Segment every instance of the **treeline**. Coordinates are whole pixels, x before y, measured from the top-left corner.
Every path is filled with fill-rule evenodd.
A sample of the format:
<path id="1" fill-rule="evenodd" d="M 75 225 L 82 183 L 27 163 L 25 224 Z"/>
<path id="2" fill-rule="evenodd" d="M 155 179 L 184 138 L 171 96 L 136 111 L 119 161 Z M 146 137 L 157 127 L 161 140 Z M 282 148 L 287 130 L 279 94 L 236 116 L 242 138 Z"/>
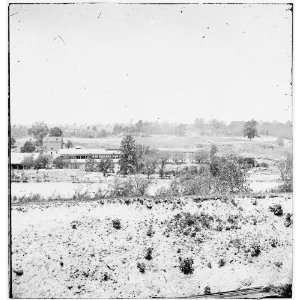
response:
<path id="1" fill-rule="evenodd" d="M 144 121 L 140 120 L 137 122 L 132 124 L 94 125 L 79 125 L 75 124 L 59 126 L 62 132 L 64 137 L 95 138 L 101 138 L 111 136 L 127 135 L 146 136 L 158 134 L 163 135 L 169 135 L 184 136 L 191 132 L 199 135 L 208 136 L 216 135 L 223 136 L 242 136 L 246 121 L 234 121 L 227 123 L 215 119 L 206 121 L 203 119 L 197 119 L 191 124 L 182 123 L 156 122 Z M 292 138 L 292 122 L 290 121 L 284 123 L 275 121 L 269 122 L 259 121 L 257 124 L 258 135 L 262 135 L 288 138 Z M 26 137 L 32 134 L 32 129 L 35 126 L 13 125 L 11 129 L 11 135 L 15 138 L 19 138 Z"/>

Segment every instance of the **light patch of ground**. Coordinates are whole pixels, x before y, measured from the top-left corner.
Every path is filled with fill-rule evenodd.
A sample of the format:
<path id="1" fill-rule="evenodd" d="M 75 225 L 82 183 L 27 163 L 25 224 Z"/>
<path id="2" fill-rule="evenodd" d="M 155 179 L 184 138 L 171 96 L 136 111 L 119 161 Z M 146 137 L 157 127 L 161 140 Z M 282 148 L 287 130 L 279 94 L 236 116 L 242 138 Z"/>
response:
<path id="1" fill-rule="evenodd" d="M 255 192 L 266 192 L 276 188 L 283 183 L 281 179 L 280 173 L 278 168 L 273 166 L 273 168 L 271 165 L 271 167 L 263 169 L 264 168 L 255 168 L 249 171 L 248 174 L 247 180 L 249 184 L 249 187 Z"/>
<path id="2" fill-rule="evenodd" d="M 71 202 L 18 205 L 12 207 L 12 247 L 13 297 L 59 297 L 63 298 L 78 297 L 129 297 L 173 297 L 203 294 L 205 287 L 209 286 L 212 292 L 231 290 L 239 288 L 291 282 L 292 270 L 292 226 L 285 227 L 286 213 L 292 213 L 292 202 L 291 195 L 287 194 L 276 198 L 256 199 L 245 198 L 225 201 L 215 200 L 196 202 L 191 198 L 174 199 L 167 204 L 161 200 L 152 205 L 145 201 L 124 204 L 121 200 L 114 203 L 88 202 Z M 176 215 L 190 212 L 212 216 L 213 222 L 209 228 L 203 227 L 193 236 L 193 225 L 187 227 L 188 231 L 176 227 Z M 194 273 L 187 275 L 183 274 L 179 268 L 179 258 L 191 257 L 194 261 Z M 284 216 L 276 216 L 268 209 L 271 204 L 281 204 Z M 252 256 L 249 250 L 253 244 L 260 246 L 260 253 L 256 256 Z M 152 260 L 145 259 L 146 248 L 153 247 Z M 112 221 L 116 217 L 120 220 L 121 229 L 113 228 Z M 141 273 L 137 267 L 137 262 L 145 264 L 145 272 Z M 215 228 L 217 219 L 222 221 L 222 232 Z M 220 258 L 225 261 L 225 266 L 219 266 Z M 228 221 L 230 216 L 234 219 L 234 223 Z"/>

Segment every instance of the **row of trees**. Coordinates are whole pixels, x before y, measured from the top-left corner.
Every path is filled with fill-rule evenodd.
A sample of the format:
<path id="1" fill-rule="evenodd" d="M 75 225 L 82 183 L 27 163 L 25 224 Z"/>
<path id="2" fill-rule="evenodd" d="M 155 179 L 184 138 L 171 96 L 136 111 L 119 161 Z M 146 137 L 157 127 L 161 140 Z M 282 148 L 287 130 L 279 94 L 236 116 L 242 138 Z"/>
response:
<path id="1" fill-rule="evenodd" d="M 40 154 L 35 160 L 33 156 L 31 156 L 24 158 L 23 163 L 24 168 L 27 169 L 45 169 L 48 167 L 51 160 L 51 158 L 50 157 L 46 155 Z"/>
<path id="2" fill-rule="evenodd" d="M 47 136 L 59 137 L 63 135 L 63 134 L 62 130 L 58 127 L 48 128 L 47 124 L 43 123 L 44 122 L 40 122 L 32 125 L 32 127 L 28 129 L 28 134 L 34 137 L 36 141 L 37 146 L 42 146 L 43 144 L 43 139 Z"/>
<path id="3" fill-rule="evenodd" d="M 243 130 L 245 126 L 246 121 L 233 121 L 227 124 L 227 123 L 215 119 L 206 121 L 203 119 L 197 118 L 192 124 L 161 122 L 152 122 L 140 120 L 132 124 L 97 125 L 79 125 L 73 124 L 50 128 L 44 123 L 36 123 L 29 127 L 21 125 L 13 125 L 11 129 L 12 136 L 16 138 L 27 137 L 25 136 L 31 135 L 39 141 L 41 142 L 46 135 L 61 136 L 63 131 L 65 137 L 100 138 L 115 135 L 129 135 L 144 136 L 156 134 L 165 134 L 183 136 L 192 131 L 200 135 L 213 135 L 238 136 L 243 134 Z M 284 123 L 275 121 L 271 122 L 265 122 L 257 122 L 257 132 L 262 135 L 279 136 L 290 138 L 292 137 L 292 123 L 289 121 Z"/>
<path id="4" fill-rule="evenodd" d="M 166 164 L 169 157 L 166 153 L 158 151 L 147 146 L 137 144 L 133 136 L 127 135 L 122 139 L 120 147 L 121 157 L 119 162 L 120 166 L 120 173 L 124 175 L 139 173 L 147 174 L 148 178 L 152 173 L 153 175 L 158 167 L 160 176 L 163 177 L 165 169 Z"/>

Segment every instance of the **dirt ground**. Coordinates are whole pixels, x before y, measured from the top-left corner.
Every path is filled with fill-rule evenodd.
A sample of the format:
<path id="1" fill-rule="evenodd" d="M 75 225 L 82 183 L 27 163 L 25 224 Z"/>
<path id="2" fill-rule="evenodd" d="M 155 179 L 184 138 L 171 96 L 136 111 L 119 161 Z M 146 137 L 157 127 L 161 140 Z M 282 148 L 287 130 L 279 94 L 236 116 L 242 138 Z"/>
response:
<path id="1" fill-rule="evenodd" d="M 274 198 L 268 197 L 262 199 L 246 198 L 224 199 L 201 201 L 197 198 L 159 199 L 154 203 L 145 199 L 109 200 L 86 202 L 60 202 L 37 204 L 13 205 L 12 210 L 12 288 L 14 297 L 27 298 L 58 297 L 62 298 L 79 297 L 121 297 L 125 298 L 142 297 L 175 297 L 197 295 L 205 293 L 231 290 L 242 288 L 290 283 L 292 278 L 292 217 L 292 194 L 282 194 Z M 182 265 L 186 258 L 193 260 L 186 272 Z M 270 210 L 270 205 L 281 204 L 281 209 Z"/>

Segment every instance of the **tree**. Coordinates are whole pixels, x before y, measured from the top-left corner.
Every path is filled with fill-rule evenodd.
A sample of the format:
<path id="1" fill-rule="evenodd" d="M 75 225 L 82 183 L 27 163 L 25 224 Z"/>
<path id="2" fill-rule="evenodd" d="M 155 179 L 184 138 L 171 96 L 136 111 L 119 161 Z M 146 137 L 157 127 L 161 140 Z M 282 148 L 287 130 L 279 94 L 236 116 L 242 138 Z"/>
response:
<path id="1" fill-rule="evenodd" d="M 149 180 L 150 176 L 150 175 L 154 174 L 158 164 L 158 160 L 155 154 L 149 154 L 144 157 L 144 162 L 143 171 L 148 177 Z"/>
<path id="2" fill-rule="evenodd" d="M 54 168 L 61 169 L 65 168 L 67 164 L 65 159 L 63 157 L 59 156 L 53 160 L 53 165 L 56 167 Z"/>
<path id="3" fill-rule="evenodd" d="M 288 192 L 292 192 L 293 190 L 293 157 L 292 153 L 286 153 L 286 157 L 285 159 L 280 161 L 278 166 L 280 171 L 282 182 L 283 180 L 283 185 L 280 187 L 281 191 Z"/>
<path id="4" fill-rule="evenodd" d="M 63 134 L 62 130 L 58 127 L 54 127 L 52 128 L 51 128 L 49 132 L 49 136 L 56 137 L 61 137 Z"/>
<path id="5" fill-rule="evenodd" d="M 211 130 L 211 134 L 218 135 L 216 134 L 224 133 L 226 128 L 226 124 L 224 122 L 216 120 L 217 119 L 214 119 L 209 122 L 209 126 Z"/>
<path id="6" fill-rule="evenodd" d="M 36 139 L 38 147 L 43 145 L 43 140 L 46 135 L 47 137 L 47 135 L 49 131 L 48 127 L 45 123 L 41 122 L 39 123 L 35 123 L 29 130 L 29 134 L 34 135 L 32 136 Z"/>
<path id="7" fill-rule="evenodd" d="M 27 140 L 21 148 L 21 152 L 24 153 L 30 153 L 34 152 L 36 148 L 34 143 L 30 140 L 28 142 Z"/>
<path id="8" fill-rule="evenodd" d="M 249 138 L 250 140 L 254 138 L 256 136 L 258 136 L 257 127 L 257 122 L 253 119 L 245 123 L 243 131 L 244 135 L 245 136 Z"/>
<path id="9" fill-rule="evenodd" d="M 137 162 L 136 143 L 134 137 L 130 135 L 127 135 L 122 139 L 120 149 L 121 153 L 120 164 L 120 171 L 121 173 L 126 175 L 135 173 L 136 169 Z"/>
<path id="10" fill-rule="evenodd" d="M 135 175 L 129 178 L 132 187 L 132 191 L 135 196 L 144 196 L 146 192 L 146 191 L 150 184 L 150 180 L 145 178 L 141 175 Z"/>
<path id="11" fill-rule="evenodd" d="M 230 155 L 232 156 L 217 158 L 213 163 L 215 168 L 212 174 L 216 179 L 216 189 L 221 192 L 225 192 L 228 191 L 232 193 L 240 191 L 245 191 L 247 187 L 246 186 L 246 169 L 243 169 L 241 165 L 240 165 L 236 156 Z"/>
<path id="12" fill-rule="evenodd" d="M 66 148 L 68 149 L 73 147 L 73 144 L 69 139 L 66 143 Z"/>
<path id="13" fill-rule="evenodd" d="M 93 172 L 96 171 L 97 167 L 97 165 L 96 160 L 91 157 L 88 157 L 85 162 L 85 171 L 89 172 Z"/>
<path id="14" fill-rule="evenodd" d="M 210 160 L 213 161 L 213 158 L 214 160 L 216 154 L 218 150 L 217 146 L 214 144 L 212 144 L 210 148 Z"/>
<path id="15" fill-rule="evenodd" d="M 44 169 L 48 167 L 50 161 L 50 157 L 46 155 L 40 154 L 36 159 L 34 162 L 34 168 L 37 169 Z"/>
<path id="16" fill-rule="evenodd" d="M 98 170 L 103 173 L 103 174 L 105 177 L 107 173 L 111 171 L 113 171 L 114 167 L 114 165 L 113 160 L 108 158 L 103 158 L 105 159 L 101 159 L 97 166 Z"/>
<path id="17" fill-rule="evenodd" d="M 156 151 L 152 150 L 149 146 L 146 146 L 141 144 L 137 144 L 136 147 L 136 172 L 138 173 L 143 171 L 145 164 L 145 157 L 154 153 Z"/>
<path id="18" fill-rule="evenodd" d="M 163 178 L 164 177 L 166 164 L 169 158 L 168 154 L 164 152 L 160 152 L 158 155 L 158 159 L 159 173 L 161 178 Z"/>

